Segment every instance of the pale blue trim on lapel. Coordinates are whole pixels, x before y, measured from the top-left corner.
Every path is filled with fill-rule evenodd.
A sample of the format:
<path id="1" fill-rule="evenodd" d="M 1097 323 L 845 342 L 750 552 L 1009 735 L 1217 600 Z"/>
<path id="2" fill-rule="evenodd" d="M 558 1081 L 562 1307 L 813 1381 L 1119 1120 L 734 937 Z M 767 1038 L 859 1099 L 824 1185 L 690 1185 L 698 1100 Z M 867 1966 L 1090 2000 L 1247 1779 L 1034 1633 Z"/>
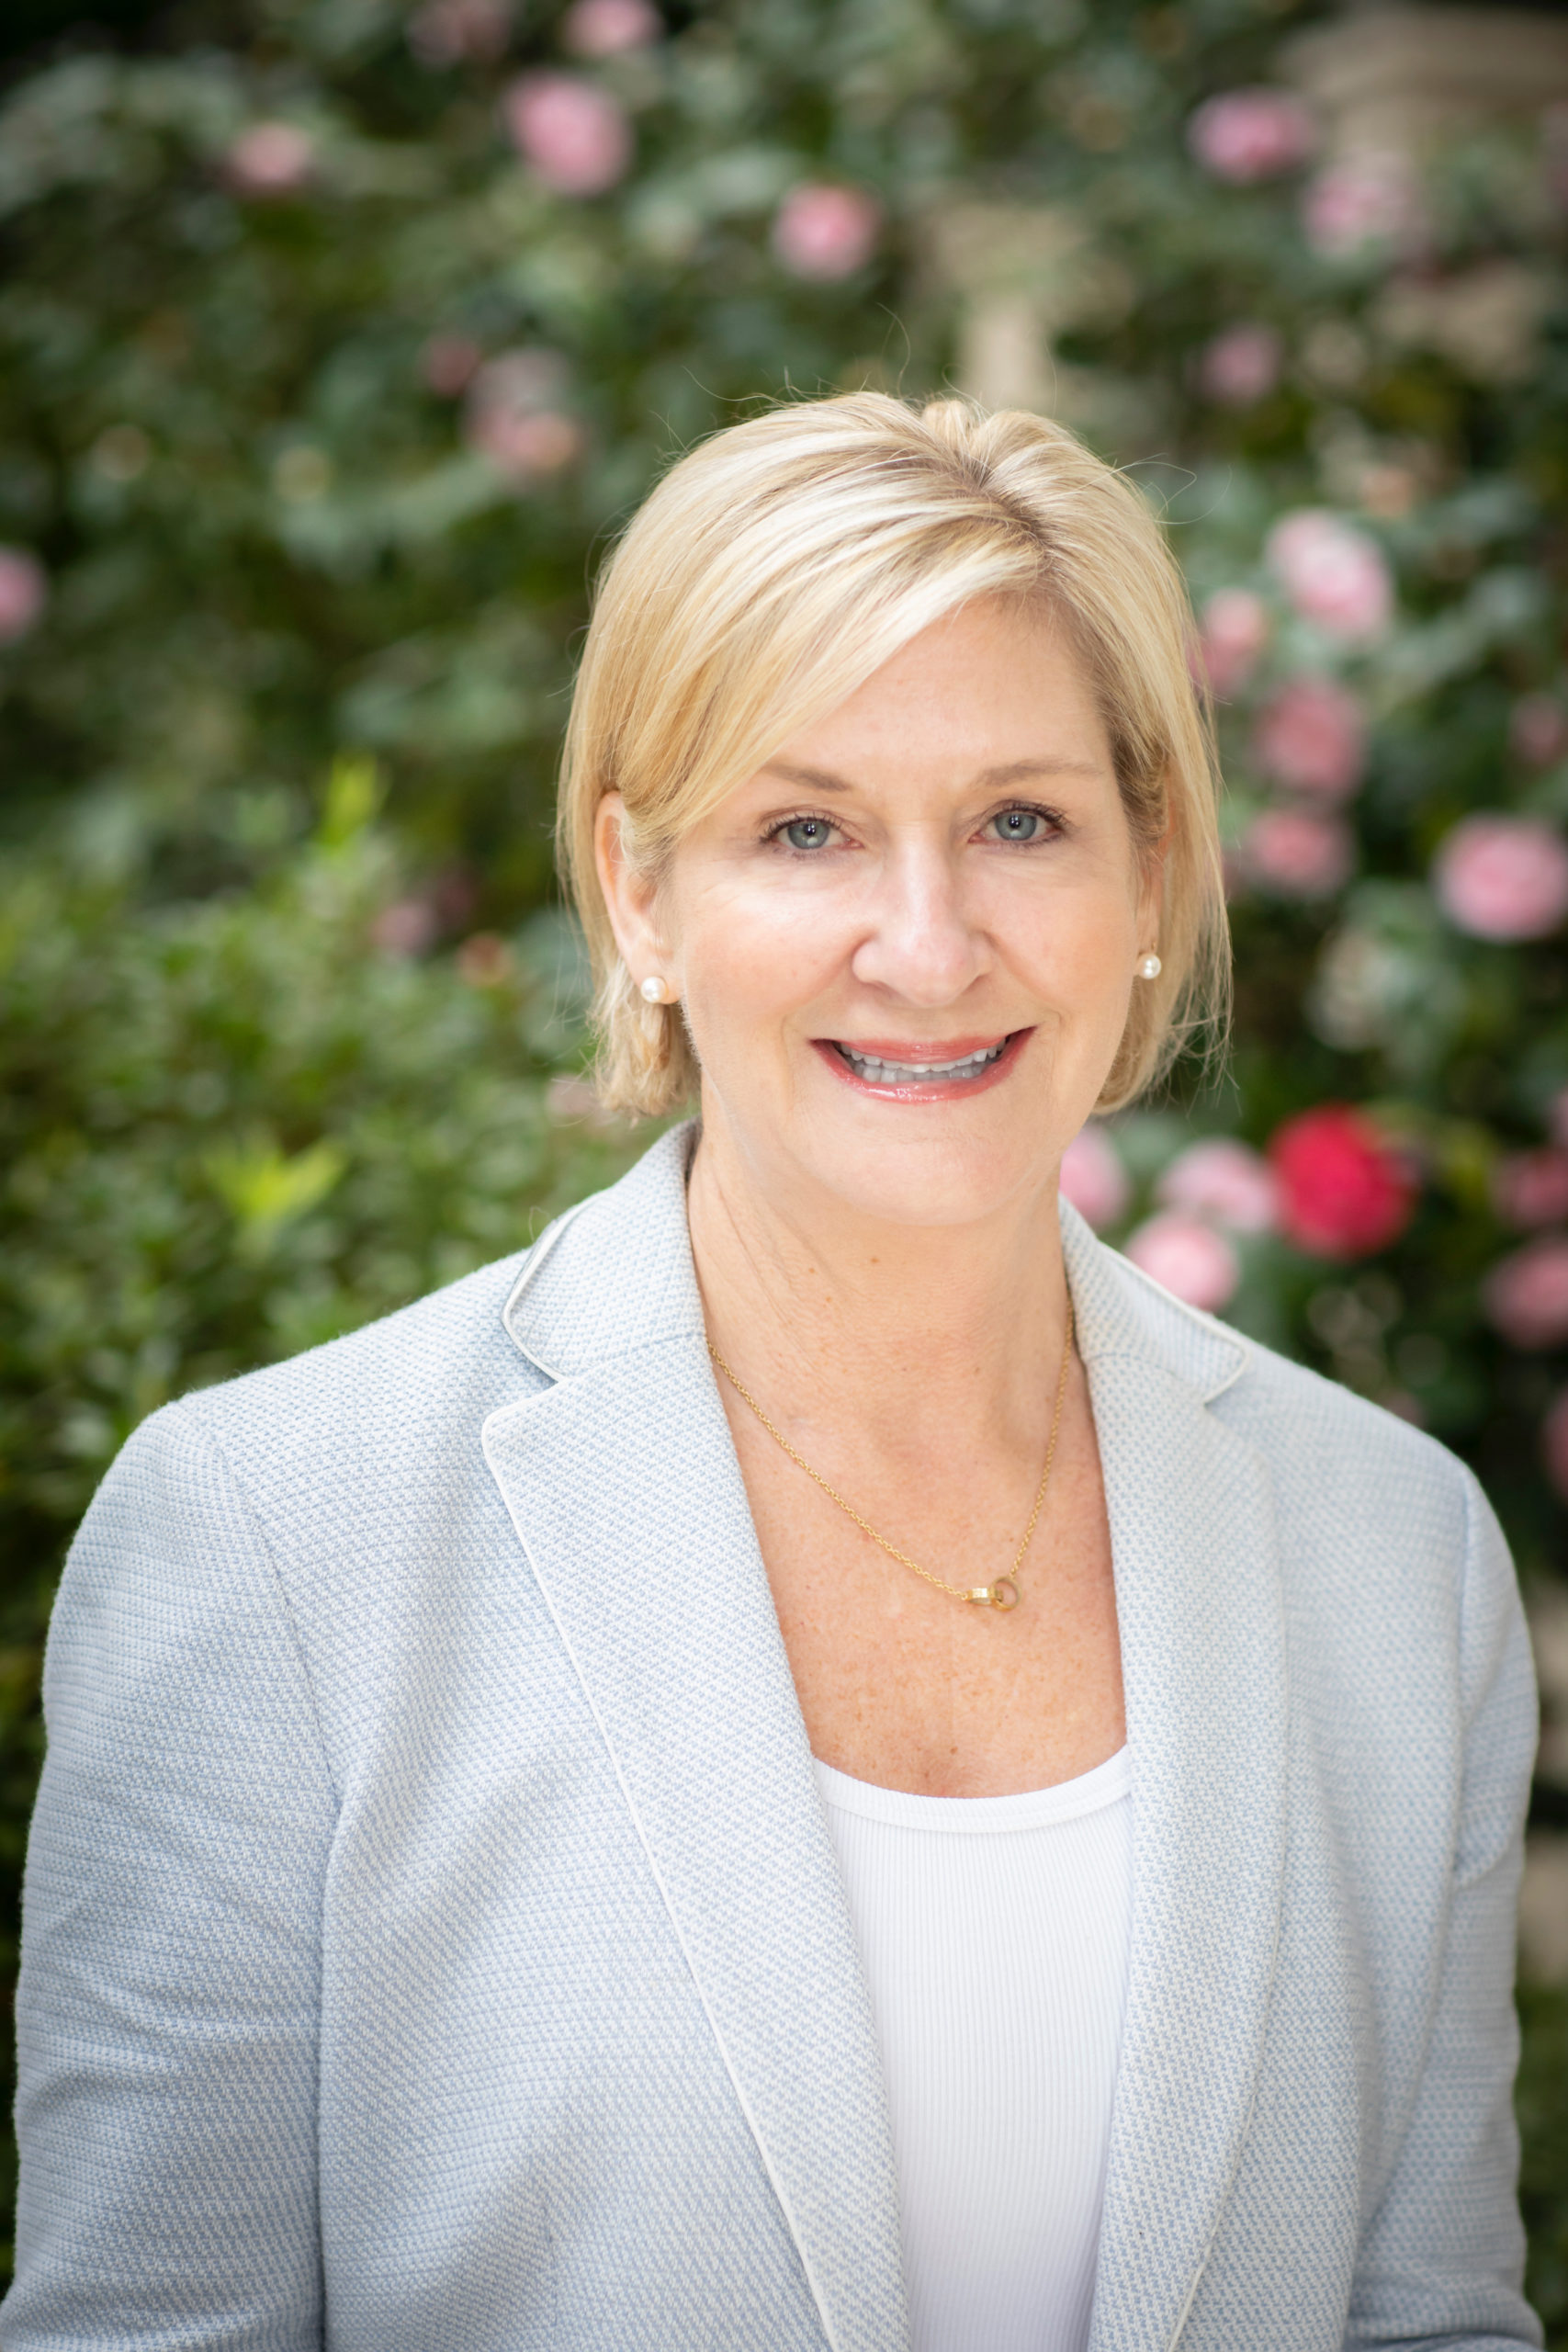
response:
<path id="1" fill-rule="evenodd" d="M 729 1433 L 702 1339 L 694 1332 L 645 1344 L 491 1415 L 482 1429 L 485 1455 L 587 1699 L 731 2080 L 796 2246 L 832 2352 L 899 2352 L 908 2343 L 895 2168 L 874 2024 L 840 1875 L 818 1796 L 807 1742 Z"/>
<path id="2" fill-rule="evenodd" d="M 502 1313 L 502 1322 L 520 1352 L 551 1379 L 562 1376 L 554 1365 L 542 1360 L 524 1339 L 517 1317 L 528 1294 L 576 1219 L 601 1196 L 590 1194 L 557 1217 L 527 1251 Z"/>

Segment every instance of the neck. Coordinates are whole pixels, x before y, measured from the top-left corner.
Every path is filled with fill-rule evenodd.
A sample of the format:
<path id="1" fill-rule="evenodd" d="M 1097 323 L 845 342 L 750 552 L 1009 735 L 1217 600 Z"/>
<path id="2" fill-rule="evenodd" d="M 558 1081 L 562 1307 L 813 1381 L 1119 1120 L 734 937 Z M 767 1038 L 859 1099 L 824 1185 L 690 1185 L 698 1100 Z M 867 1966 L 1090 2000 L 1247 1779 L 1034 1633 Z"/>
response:
<path id="1" fill-rule="evenodd" d="M 931 1227 L 889 1223 L 859 1213 L 795 1174 L 755 1166 L 720 1119 L 706 1121 L 692 1170 L 688 1206 L 694 1255 L 711 1340 L 739 1374 L 809 1416 L 845 1410 L 905 1437 L 923 1427 L 939 1442 L 982 1425 L 994 1433 L 1039 1426 L 1043 1400 L 1055 1391 L 1066 1329 L 1066 1297 L 1055 1180 L 974 1222 Z"/>

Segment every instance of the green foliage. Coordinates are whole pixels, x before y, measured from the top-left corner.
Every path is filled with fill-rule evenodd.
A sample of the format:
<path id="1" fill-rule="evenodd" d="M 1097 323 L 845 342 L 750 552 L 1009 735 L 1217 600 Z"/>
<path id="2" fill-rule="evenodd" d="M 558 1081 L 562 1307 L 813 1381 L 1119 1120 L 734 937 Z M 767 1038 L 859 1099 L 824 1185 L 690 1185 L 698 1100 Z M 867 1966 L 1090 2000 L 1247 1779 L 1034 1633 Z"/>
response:
<path id="1" fill-rule="evenodd" d="M 443 0 L 193 0 L 140 55 L 79 46 L 17 83 L 0 109 L 0 998 L 6 1165 L 0 1237 L 0 1866 L 14 1883 L 36 1750 L 37 1649 L 63 1539 L 116 1443 L 162 1398 L 342 1329 L 525 1239 L 539 1217 L 625 1164 L 631 1138 L 559 1118 L 581 1042 L 570 938 L 548 907 L 552 770 L 593 565 L 668 454 L 762 397 L 871 384 L 923 395 L 970 368 L 985 301 L 1013 297 L 1053 345 L 1043 392 L 1165 510 L 1197 599 L 1248 598 L 1258 642 L 1219 684 L 1238 954 L 1237 1046 L 1225 1084 L 1119 1122 L 1110 1139 L 1129 1189 L 1105 1227 L 1137 1250 L 1205 1135 L 1264 1149 L 1292 1117 L 1329 1102 L 1364 1105 L 1399 1151 L 1419 1198 L 1404 1229 L 1329 1255 L 1278 1214 L 1248 1231 L 1205 1206 L 1238 1323 L 1430 1426 L 1482 1469 L 1535 1588 L 1561 1575 L 1564 1503 L 1543 1465 L 1542 1430 L 1568 1376 L 1568 1331 L 1534 1337 L 1487 1304 L 1487 1281 L 1537 1227 L 1568 1245 L 1568 985 L 1561 923 L 1490 938 L 1432 887 L 1459 822 L 1489 812 L 1562 831 L 1568 809 L 1562 159 L 1550 124 L 1500 119 L 1359 196 L 1333 158 L 1228 183 L 1193 155 L 1193 109 L 1214 94 L 1279 79 L 1285 34 L 1329 13 L 1314 0 L 682 0 L 640 44 L 583 55 L 579 7 Z M 1566 2331 L 1561 1997 L 1531 1993 L 1523 2095 L 1536 2289 Z M 572 73 L 622 112 L 630 160 L 575 195 L 522 159 L 508 128 L 518 75 Z M 1269 543 L 1281 516 L 1326 509 L 1393 592 L 1388 614 L 1349 630 L 1314 617 Z M 1365 744 L 1325 784 L 1284 774 L 1269 729 L 1303 680 L 1346 696 Z M 876 233 L 832 276 L 792 267 L 779 207 L 803 183 L 873 203 Z M 1224 387 L 1219 335 L 1250 332 L 1254 388 Z M 4 572 L 6 547 L 41 565 L 48 606 L 29 623 L 28 566 Z M 1371 229 L 1337 236 L 1354 198 Z"/>
<path id="2" fill-rule="evenodd" d="M 572 1035 L 547 959 L 557 933 L 550 918 L 525 932 L 521 949 L 484 937 L 457 961 L 417 961 L 377 947 L 373 922 L 390 896 L 392 853 L 374 831 L 318 838 L 246 892 L 142 910 L 67 880 L 37 859 L 0 877 L 6 1184 L 0 1261 L 6 1569 L 35 1634 L 58 1545 L 130 1429 L 169 1396 L 316 1343 L 526 1243 L 540 1220 L 627 1163 L 628 1138 L 552 1117 L 547 1068 Z"/>

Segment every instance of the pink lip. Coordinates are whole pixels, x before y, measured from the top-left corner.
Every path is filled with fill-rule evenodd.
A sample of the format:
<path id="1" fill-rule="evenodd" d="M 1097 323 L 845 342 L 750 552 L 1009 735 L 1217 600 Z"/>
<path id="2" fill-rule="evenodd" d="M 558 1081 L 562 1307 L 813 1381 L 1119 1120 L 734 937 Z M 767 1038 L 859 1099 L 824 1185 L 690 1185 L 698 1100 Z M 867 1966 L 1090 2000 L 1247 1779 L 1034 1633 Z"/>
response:
<path id="1" fill-rule="evenodd" d="M 1016 1064 L 1032 1031 L 1024 1029 L 1007 1035 L 1001 1054 L 978 1077 L 934 1082 L 913 1080 L 892 1083 L 873 1082 L 859 1077 L 830 1039 L 813 1039 L 814 1049 L 840 1080 L 863 1095 L 907 1102 L 938 1103 L 970 1098 L 999 1083 Z M 854 1052 L 908 1063 L 950 1061 L 990 1048 L 998 1042 L 995 1035 L 917 1044 L 895 1040 L 847 1041 Z"/>

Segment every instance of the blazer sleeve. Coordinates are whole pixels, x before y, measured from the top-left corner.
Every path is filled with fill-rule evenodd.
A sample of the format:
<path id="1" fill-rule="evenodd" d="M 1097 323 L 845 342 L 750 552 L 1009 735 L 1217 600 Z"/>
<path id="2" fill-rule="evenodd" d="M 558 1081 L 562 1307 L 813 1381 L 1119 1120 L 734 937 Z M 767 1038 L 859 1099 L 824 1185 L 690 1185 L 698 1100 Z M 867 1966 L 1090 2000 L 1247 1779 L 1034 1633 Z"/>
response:
<path id="1" fill-rule="evenodd" d="M 18 2007 L 20 2185 L 15 2282 L 0 2314 L 5 2352 L 301 2351 L 322 2342 L 315 2132 L 321 1903 L 336 1806 L 304 1664 L 272 1558 L 235 1477 L 188 1404 L 166 1408 L 134 1434 L 107 1477 L 72 1549 L 51 1625 L 44 1679 L 48 1752 L 28 1849 Z"/>
<path id="2" fill-rule="evenodd" d="M 1518 2141 L 1511 2100 L 1519 2047 L 1513 1983 L 1524 1825 L 1537 1737 L 1537 1703 L 1529 1642 L 1511 1560 L 1490 1506 L 1473 1478 L 1465 1471 L 1468 1535 L 1461 1598 L 1461 1666 L 1464 1736 L 1460 1810 L 1443 1968 L 1421 2076 L 1397 2165 L 1359 2247 L 1346 2346 L 1401 2346 L 1403 2352 L 1508 2352 L 1542 2343 L 1542 2329 L 1522 2295 L 1525 2242 L 1517 2202 Z"/>

